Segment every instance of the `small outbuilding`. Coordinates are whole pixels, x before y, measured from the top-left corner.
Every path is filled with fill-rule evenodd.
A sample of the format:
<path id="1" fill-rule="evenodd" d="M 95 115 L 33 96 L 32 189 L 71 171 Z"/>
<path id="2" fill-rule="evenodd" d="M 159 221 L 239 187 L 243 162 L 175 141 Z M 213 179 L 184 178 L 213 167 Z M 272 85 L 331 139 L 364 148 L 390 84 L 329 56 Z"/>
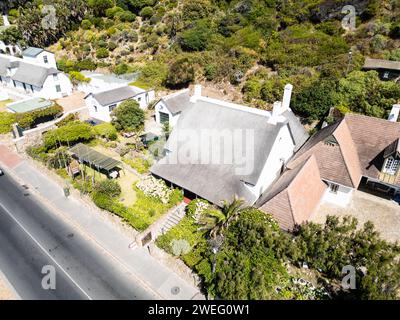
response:
<path id="1" fill-rule="evenodd" d="M 400 62 L 380 59 L 376 59 L 366 58 L 364 66 L 363 65 L 363 70 L 370 71 L 370 70 L 374 70 L 378 72 L 381 79 L 384 80 L 399 80 L 400 76 Z"/>

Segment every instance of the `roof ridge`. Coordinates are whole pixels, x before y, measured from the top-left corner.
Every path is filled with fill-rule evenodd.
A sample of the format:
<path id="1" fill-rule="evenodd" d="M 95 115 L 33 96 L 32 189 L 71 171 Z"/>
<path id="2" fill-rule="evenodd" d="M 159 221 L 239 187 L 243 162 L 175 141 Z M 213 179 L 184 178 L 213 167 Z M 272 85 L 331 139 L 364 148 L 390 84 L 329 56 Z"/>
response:
<path id="1" fill-rule="evenodd" d="M 353 187 L 356 187 L 356 184 L 354 180 L 353 179 L 352 174 L 347 163 L 346 158 L 342 150 L 341 141 L 335 137 L 335 138 L 338 142 L 340 153 L 343 159 L 343 161 L 345 165 L 345 167 Z M 353 143 L 355 148 L 355 144 L 353 139 L 351 135 L 350 129 L 349 129 L 347 124 L 345 120 L 345 118 L 343 118 L 343 121 L 341 121 L 340 125 L 337 127 L 333 133 L 334 136 L 337 129 L 344 124 L 349 131 L 350 139 L 351 139 L 351 143 Z M 357 165 L 360 167 L 361 165 L 358 158 L 358 161 Z M 359 159 L 358 154 L 356 149 L 357 159 L 358 157 Z M 361 168 L 360 168 L 360 172 L 362 172 Z"/>

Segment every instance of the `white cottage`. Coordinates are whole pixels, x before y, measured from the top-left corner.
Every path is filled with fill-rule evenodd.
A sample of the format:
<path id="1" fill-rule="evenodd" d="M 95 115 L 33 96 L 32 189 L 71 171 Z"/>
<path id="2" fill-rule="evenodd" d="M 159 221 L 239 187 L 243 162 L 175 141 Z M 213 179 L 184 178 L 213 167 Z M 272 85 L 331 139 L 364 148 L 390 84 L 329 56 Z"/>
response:
<path id="1" fill-rule="evenodd" d="M 48 65 L 44 62 L 39 61 L 44 58 L 38 54 L 36 63 L 34 58 L 28 59 L 25 57 L 22 59 L 16 57 L 0 54 L 0 85 L 6 88 L 19 92 L 28 96 L 39 97 L 47 99 L 55 99 L 70 95 L 73 89 L 72 84 L 68 76 L 58 70 L 53 66 L 55 63 L 49 54 Z"/>
<path id="2" fill-rule="evenodd" d="M 223 200 L 231 200 L 235 194 L 244 199 L 247 205 L 253 205 L 263 192 L 278 178 L 293 155 L 304 143 L 308 137 L 307 133 L 290 109 L 289 105 L 292 86 L 287 86 L 283 103 L 276 103 L 273 112 L 261 110 L 201 96 L 201 87 L 196 86 L 194 95 L 186 100 L 188 92 L 184 92 L 172 97 L 162 99 L 158 105 L 170 111 L 169 115 L 179 116 L 165 147 L 165 156 L 150 169 L 153 174 L 184 190 L 185 196 L 189 198 L 201 197 L 219 206 Z M 176 107 L 182 111 L 173 113 L 171 109 L 172 105 Z M 158 113 L 163 112 L 160 107 Z M 181 105 L 177 104 L 180 99 Z"/>
<path id="3" fill-rule="evenodd" d="M 89 93 L 85 98 L 85 102 L 88 108 L 91 117 L 105 122 L 111 122 L 111 112 L 119 105 L 123 102 L 127 100 L 135 100 L 138 102 L 141 109 L 146 109 L 151 101 L 155 100 L 155 94 L 154 90 L 147 91 L 138 87 L 130 86 L 121 87 L 105 91 L 94 93 Z"/>

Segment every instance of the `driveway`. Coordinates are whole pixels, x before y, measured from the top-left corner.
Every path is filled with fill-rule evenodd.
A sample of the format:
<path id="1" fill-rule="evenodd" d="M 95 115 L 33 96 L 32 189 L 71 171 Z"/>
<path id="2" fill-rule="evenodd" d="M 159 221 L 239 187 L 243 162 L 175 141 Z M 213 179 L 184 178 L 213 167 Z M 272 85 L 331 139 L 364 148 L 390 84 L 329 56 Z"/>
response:
<path id="1" fill-rule="evenodd" d="M 351 202 L 348 207 L 345 208 L 326 203 L 323 203 L 315 213 L 311 219 L 311 221 L 319 223 L 324 223 L 328 214 L 342 217 L 346 215 L 350 215 L 356 217 L 361 224 L 370 221 L 374 223 L 376 230 L 380 232 L 382 237 L 387 240 L 394 241 L 400 241 L 400 206 L 395 202 L 384 199 L 359 191 L 355 191 Z"/>

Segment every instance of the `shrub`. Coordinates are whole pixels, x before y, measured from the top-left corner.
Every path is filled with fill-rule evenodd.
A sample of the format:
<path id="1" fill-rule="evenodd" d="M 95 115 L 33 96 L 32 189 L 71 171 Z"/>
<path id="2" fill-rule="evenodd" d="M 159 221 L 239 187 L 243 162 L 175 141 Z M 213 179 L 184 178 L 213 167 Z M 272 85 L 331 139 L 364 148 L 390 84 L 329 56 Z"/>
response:
<path id="1" fill-rule="evenodd" d="M 167 86 L 174 88 L 175 87 L 180 87 L 187 86 L 189 83 L 194 81 L 195 77 L 195 71 L 193 61 L 187 57 L 183 57 L 172 62 L 172 63 L 169 69 L 168 74 L 166 81 Z"/>
<path id="2" fill-rule="evenodd" d="M 140 16 L 146 19 L 151 17 L 152 16 L 154 12 L 152 8 L 153 7 L 145 7 L 139 12 Z"/>
<path id="3" fill-rule="evenodd" d="M 116 43 L 111 41 L 112 42 L 109 42 L 107 46 L 110 51 L 114 51 L 118 46 Z"/>
<path id="4" fill-rule="evenodd" d="M 212 33 L 209 27 L 204 23 L 199 23 L 193 28 L 185 31 L 181 34 L 180 39 L 181 44 L 182 48 L 188 51 L 201 51 L 205 49 L 207 44 L 210 40 Z"/>
<path id="5" fill-rule="evenodd" d="M 123 22 L 131 22 L 135 21 L 136 17 L 137 16 L 133 13 L 129 11 L 125 11 L 123 12 L 119 12 L 116 16 Z"/>
<path id="6" fill-rule="evenodd" d="M 114 69 L 114 73 L 118 75 L 126 74 L 127 73 L 129 69 L 127 64 L 123 63 L 121 63 L 117 65 Z"/>
<path id="7" fill-rule="evenodd" d="M 75 67 L 76 67 L 78 71 L 87 70 L 92 71 L 96 69 L 97 67 L 96 63 L 94 62 L 90 59 L 82 59 L 84 60 L 80 60 L 75 63 Z"/>
<path id="8" fill-rule="evenodd" d="M 12 123 L 13 125 L 16 121 L 16 114 L 11 113 L 7 112 L 0 112 L 0 134 L 4 134 L 9 133 L 12 129 Z"/>
<path id="9" fill-rule="evenodd" d="M 89 21 L 91 20 L 84 19 L 83 21 L 82 19 L 81 26 L 84 30 L 87 30 L 91 29 L 92 25 L 93 24 Z"/>
<path id="10" fill-rule="evenodd" d="M 96 52 L 96 57 L 99 59 L 101 59 L 109 57 L 109 50 L 105 48 L 99 48 Z"/>
<path id="11" fill-rule="evenodd" d="M 80 83 L 88 83 L 92 80 L 91 79 L 84 76 L 81 72 L 77 71 L 72 71 L 69 73 L 69 77 L 71 81 L 74 85 L 78 85 Z"/>
<path id="12" fill-rule="evenodd" d="M 124 12 L 124 10 L 120 7 L 116 6 L 112 8 L 108 8 L 105 12 L 106 16 L 109 18 L 114 18 L 117 13 Z"/>
<path id="13" fill-rule="evenodd" d="M 118 197 L 121 193 L 121 188 L 117 181 L 108 179 L 98 182 L 95 186 L 95 192 L 99 193 L 104 194 L 112 198 Z"/>
<path id="14" fill-rule="evenodd" d="M 117 137 L 118 137 L 116 128 L 111 124 L 109 123 L 102 123 L 93 127 L 94 131 L 96 134 L 97 135 L 107 139 L 107 140 L 111 140 L 113 141 L 117 139 Z"/>

